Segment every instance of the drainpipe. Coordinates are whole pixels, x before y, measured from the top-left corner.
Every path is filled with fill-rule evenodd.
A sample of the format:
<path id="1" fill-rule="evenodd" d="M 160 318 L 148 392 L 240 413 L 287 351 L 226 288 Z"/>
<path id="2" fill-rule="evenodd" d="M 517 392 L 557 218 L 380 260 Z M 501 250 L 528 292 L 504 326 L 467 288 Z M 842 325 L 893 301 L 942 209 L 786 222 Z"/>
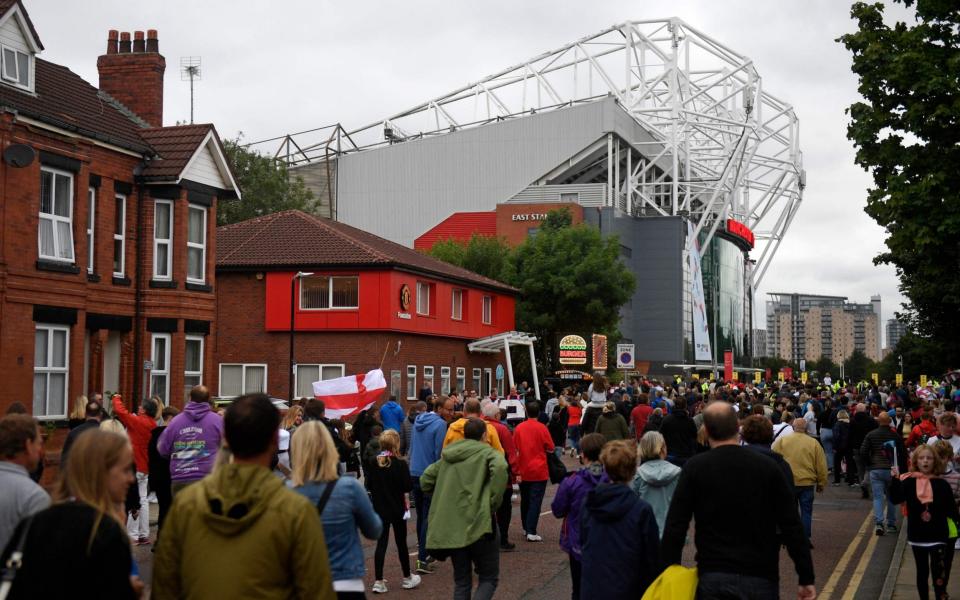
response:
<path id="1" fill-rule="evenodd" d="M 144 181 L 142 174 L 146 166 L 146 160 L 134 167 L 134 181 L 137 188 L 136 196 L 137 200 L 137 230 L 135 248 L 135 258 L 136 262 L 135 275 L 134 353 L 133 376 L 134 385 L 133 389 L 131 410 L 135 411 L 139 403 L 136 399 L 141 388 L 142 350 L 142 336 L 141 331 L 143 327 L 142 318 L 142 274 L 143 236 L 143 195 Z"/>

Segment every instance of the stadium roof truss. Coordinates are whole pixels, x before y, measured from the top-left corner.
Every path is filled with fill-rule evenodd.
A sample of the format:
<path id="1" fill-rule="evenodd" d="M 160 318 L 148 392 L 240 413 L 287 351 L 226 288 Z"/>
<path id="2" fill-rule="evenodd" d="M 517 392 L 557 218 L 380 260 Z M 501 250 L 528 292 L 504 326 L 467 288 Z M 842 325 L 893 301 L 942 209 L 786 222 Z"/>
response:
<path id="1" fill-rule="evenodd" d="M 580 39 L 394 115 L 349 132 L 336 125 L 264 141 L 284 140 L 288 162 L 294 163 L 437 135 L 599 100 L 610 96 L 653 137 L 648 140 L 629 140 L 624 168 L 620 167 L 620 142 L 607 135 L 608 201 L 633 214 L 648 211 L 691 218 L 703 248 L 728 218 L 743 222 L 754 232 L 756 244 L 752 286 L 760 283 L 800 205 L 805 182 L 797 117 L 789 104 L 764 90 L 754 62 L 677 18 L 626 22 Z M 293 136 L 322 133 L 317 143 L 297 145 Z M 641 151 L 634 162 L 634 150 Z"/>

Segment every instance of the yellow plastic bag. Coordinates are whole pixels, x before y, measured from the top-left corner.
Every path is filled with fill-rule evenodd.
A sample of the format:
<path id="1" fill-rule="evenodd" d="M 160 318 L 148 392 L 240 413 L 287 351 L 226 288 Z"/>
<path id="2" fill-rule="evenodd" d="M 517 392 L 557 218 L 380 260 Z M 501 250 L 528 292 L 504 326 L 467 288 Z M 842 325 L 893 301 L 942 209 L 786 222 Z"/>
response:
<path id="1" fill-rule="evenodd" d="M 694 600 L 698 581 L 697 569 L 684 567 L 679 565 L 671 565 L 649 586 L 643 596 L 641 600 Z"/>

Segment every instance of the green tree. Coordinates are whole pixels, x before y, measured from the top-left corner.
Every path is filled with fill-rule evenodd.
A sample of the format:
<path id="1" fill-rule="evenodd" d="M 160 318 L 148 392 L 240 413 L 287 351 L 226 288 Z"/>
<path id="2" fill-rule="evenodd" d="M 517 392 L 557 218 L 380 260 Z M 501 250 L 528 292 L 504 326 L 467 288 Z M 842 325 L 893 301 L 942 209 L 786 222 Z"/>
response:
<path id="1" fill-rule="evenodd" d="M 510 247 L 504 239 L 474 234 L 466 245 L 454 239 L 441 240 L 435 243 L 427 253 L 433 257 L 448 263 L 453 264 L 498 281 L 505 281 L 508 275 L 506 269 L 511 251 Z"/>
<path id="2" fill-rule="evenodd" d="M 313 193 L 307 188 L 303 180 L 299 175 L 291 176 L 285 164 L 277 161 L 270 157 L 249 150 L 241 145 L 242 133 L 235 139 L 224 140 L 224 148 L 227 158 L 231 163 L 237 181 L 243 193 L 243 199 L 239 201 L 226 201 L 218 204 L 217 215 L 218 225 L 223 225 L 285 210 L 296 209 L 315 214 L 317 207 L 317 203 Z"/>
<path id="3" fill-rule="evenodd" d="M 562 332 L 599 333 L 607 335 L 610 348 L 619 338 L 619 310 L 631 296 L 635 287 L 635 278 L 620 260 L 619 239 L 614 236 L 602 237 L 598 229 L 584 223 L 573 227 L 561 211 L 550 212 L 535 236 L 529 238 L 512 253 L 508 269 L 508 281 L 521 290 L 516 311 L 518 329 L 536 334 L 541 344 L 541 360 L 548 361 L 554 354 L 557 334 Z"/>
<path id="4" fill-rule="evenodd" d="M 945 361 L 939 350 L 939 344 L 930 339 L 918 335 L 912 332 L 907 332 L 892 350 L 877 366 L 881 377 L 889 382 L 894 382 L 896 374 L 900 372 L 900 357 L 902 357 L 904 381 L 919 381 L 919 374 L 925 374 L 929 377 L 939 379 L 941 375 L 951 368 Z"/>
<path id="5" fill-rule="evenodd" d="M 873 174 L 873 187 L 868 190 L 866 213 L 885 229 L 887 250 L 873 259 L 876 264 L 894 264 L 901 290 L 908 299 L 904 316 L 914 331 L 937 347 L 948 364 L 957 365 L 960 358 L 960 278 L 956 277 L 960 254 L 956 234 L 960 226 L 960 134 L 960 5 L 954 0 L 894 0 L 915 10 L 915 24 L 884 23 L 883 4 L 856 2 L 850 11 L 859 29 L 838 39 L 853 55 L 852 71 L 859 77 L 859 91 L 864 100 L 852 104 L 847 111 L 852 120 L 846 133 L 857 149 L 856 163 Z"/>
<path id="6" fill-rule="evenodd" d="M 840 371 L 840 367 L 827 356 L 822 356 L 816 361 L 807 365 L 810 370 L 815 371 L 821 380 L 827 373 L 830 373 L 832 378 L 838 378 Z"/>
<path id="7" fill-rule="evenodd" d="M 868 358 L 862 350 L 855 349 L 851 355 L 843 362 L 844 372 L 845 379 L 856 381 L 869 379 L 875 367 L 875 363 Z"/>

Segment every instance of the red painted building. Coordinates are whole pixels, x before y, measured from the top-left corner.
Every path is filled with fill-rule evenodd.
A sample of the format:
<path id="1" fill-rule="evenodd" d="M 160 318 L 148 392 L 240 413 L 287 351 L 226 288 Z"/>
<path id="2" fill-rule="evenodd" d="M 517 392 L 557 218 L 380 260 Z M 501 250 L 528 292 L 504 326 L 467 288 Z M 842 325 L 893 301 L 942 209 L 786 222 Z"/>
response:
<path id="1" fill-rule="evenodd" d="M 494 211 L 482 212 L 462 212 L 454 213 L 430 229 L 414 240 L 414 247 L 418 250 L 426 251 L 439 241 L 451 239 L 465 243 L 474 235 L 503 238 L 510 246 L 517 246 L 530 236 L 534 235 L 548 212 L 565 208 L 570 211 L 573 224 L 582 223 L 584 207 L 577 203 L 566 202 L 532 203 L 511 202 L 499 204 Z"/>
<path id="2" fill-rule="evenodd" d="M 364 372 L 381 366 L 398 400 L 413 400 L 425 381 L 437 393 L 474 388 L 485 394 L 496 384 L 496 366 L 503 363 L 503 356 L 468 352 L 467 342 L 513 330 L 516 288 L 430 258 L 416 251 L 346 225 L 297 211 L 287 211 L 217 228 L 218 336 L 214 356 L 219 368 L 213 390 L 222 397 L 259 390 L 283 398 L 289 397 L 291 304 L 293 298 L 296 373 L 295 396 L 312 396 L 312 381 Z M 296 279 L 298 272 L 310 274 Z"/>
<path id="3" fill-rule="evenodd" d="M 165 63 L 156 32 L 109 33 L 106 54 L 98 59 L 101 78 L 99 90 L 66 68 L 40 59 L 43 47 L 21 1 L 0 0 L 0 106 L 0 189 L 0 366 L 4 379 L 0 391 L 0 415 L 16 400 L 40 419 L 64 426 L 75 398 L 93 392 L 118 391 L 132 401 L 145 388 L 175 404 L 181 403 L 187 388 L 203 381 L 213 367 L 210 350 L 215 332 L 215 228 L 217 203 L 239 195 L 213 125 L 162 127 L 162 85 Z M 150 372 L 143 371 L 144 360 L 153 363 Z"/>

